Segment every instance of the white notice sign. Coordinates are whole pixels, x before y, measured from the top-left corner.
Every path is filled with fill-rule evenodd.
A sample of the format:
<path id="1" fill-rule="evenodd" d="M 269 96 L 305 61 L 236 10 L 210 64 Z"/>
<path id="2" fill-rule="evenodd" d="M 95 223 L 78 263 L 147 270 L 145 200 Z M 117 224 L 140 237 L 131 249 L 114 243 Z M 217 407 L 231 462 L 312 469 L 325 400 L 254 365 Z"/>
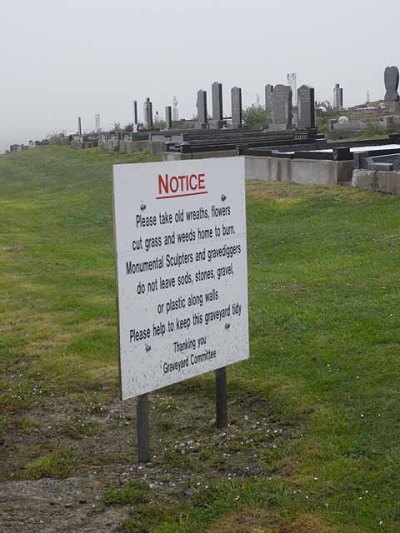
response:
<path id="1" fill-rule="evenodd" d="M 244 175 L 244 157 L 121 165 L 114 166 L 114 206 L 119 308 L 121 385 L 123 399 L 127 399 L 230 364 L 248 358 L 248 313 L 246 229 Z"/>

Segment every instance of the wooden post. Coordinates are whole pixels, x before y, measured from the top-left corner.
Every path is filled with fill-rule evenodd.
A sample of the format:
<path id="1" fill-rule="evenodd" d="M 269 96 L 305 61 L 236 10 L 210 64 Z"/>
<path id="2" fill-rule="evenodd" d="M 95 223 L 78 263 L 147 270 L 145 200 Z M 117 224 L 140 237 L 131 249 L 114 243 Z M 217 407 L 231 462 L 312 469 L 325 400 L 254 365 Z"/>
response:
<path id="1" fill-rule="evenodd" d="M 138 460 L 139 463 L 144 463 L 150 461 L 150 435 L 149 412 L 149 399 L 148 394 L 145 394 L 137 397 L 137 438 Z"/>
<path id="2" fill-rule="evenodd" d="M 227 386 L 226 367 L 215 370 L 216 380 L 216 427 L 220 429 L 226 427 L 228 424 L 227 394 Z"/>

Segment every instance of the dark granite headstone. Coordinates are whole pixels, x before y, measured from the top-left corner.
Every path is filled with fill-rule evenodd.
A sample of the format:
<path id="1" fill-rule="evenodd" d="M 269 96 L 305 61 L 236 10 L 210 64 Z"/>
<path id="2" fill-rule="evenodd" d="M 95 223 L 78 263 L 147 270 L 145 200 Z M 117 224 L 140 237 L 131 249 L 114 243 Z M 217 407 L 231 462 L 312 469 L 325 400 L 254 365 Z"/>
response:
<path id="1" fill-rule="evenodd" d="M 212 112 L 214 127 L 219 129 L 222 125 L 223 115 L 223 109 L 222 88 L 222 84 L 215 81 L 212 85 Z"/>
<path id="2" fill-rule="evenodd" d="M 207 111 L 207 93 L 203 90 L 199 90 L 197 93 L 197 124 L 199 128 L 205 128 L 207 124 L 208 120 Z"/>
<path id="3" fill-rule="evenodd" d="M 150 100 L 150 98 L 146 98 L 146 100 L 144 104 L 144 123 L 145 127 L 149 128 L 153 127 L 153 112 L 152 103 Z"/>
<path id="4" fill-rule="evenodd" d="M 242 92 L 241 88 L 237 87 L 233 87 L 231 90 L 231 96 L 232 118 L 232 128 L 237 129 L 242 126 Z"/>
<path id="5" fill-rule="evenodd" d="M 385 99 L 384 97 L 385 102 L 399 102 L 399 95 L 398 91 L 399 83 L 399 69 L 395 65 L 391 67 L 386 67 L 384 75 L 384 78 L 386 90 Z"/>
<path id="6" fill-rule="evenodd" d="M 271 84 L 267 84 L 265 87 L 265 110 L 271 113 L 272 111 L 272 97 L 274 88 L 273 87 Z"/>
<path id="7" fill-rule="evenodd" d="M 298 124 L 298 129 L 306 129 L 315 128 L 315 107 L 314 88 L 306 85 L 302 85 L 297 92 Z"/>
<path id="8" fill-rule="evenodd" d="M 170 106 L 166 106 L 165 111 L 165 120 L 166 124 L 165 129 L 168 130 L 172 129 L 172 107 Z"/>
<path id="9" fill-rule="evenodd" d="M 280 130 L 292 129 L 292 120 L 293 116 L 292 105 L 292 90 L 290 86 L 280 85 L 276 85 L 272 94 L 272 122 L 271 129 Z"/>
<path id="10" fill-rule="evenodd" d="M 82 126 L 81 117 L 78 117 L 78 135 L 81 136 L 82 134 Z"/>
<path id="11" fill-rule="evenodd" d="M 138 114 L 137 101 L 134 101 L 133 104 L 134 122 L 134 126 L 137 126 L 138 124 Z"/>

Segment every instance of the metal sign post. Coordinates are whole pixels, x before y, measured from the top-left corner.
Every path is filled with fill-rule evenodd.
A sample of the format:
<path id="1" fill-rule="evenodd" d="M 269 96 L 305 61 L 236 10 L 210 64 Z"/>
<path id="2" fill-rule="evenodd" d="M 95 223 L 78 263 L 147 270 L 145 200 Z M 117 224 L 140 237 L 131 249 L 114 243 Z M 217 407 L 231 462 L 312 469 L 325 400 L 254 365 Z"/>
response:
<path id="1" fill-rule="evenodd" d="M 149 394 L 145 394 L 137 397 L 137 405 L 136 409 L 137 413 L 137 438 L 138 460 L 139 463 L 150 462 L 150 435 L 149 412 Z"/>
<path id="2" fill-rule="evenodd" d="M 216 382 L 216 427 L 220 429 L 225 428 L 228 424 L 227 394 L 227 384 L 226 367 L 215 370 Z"/>

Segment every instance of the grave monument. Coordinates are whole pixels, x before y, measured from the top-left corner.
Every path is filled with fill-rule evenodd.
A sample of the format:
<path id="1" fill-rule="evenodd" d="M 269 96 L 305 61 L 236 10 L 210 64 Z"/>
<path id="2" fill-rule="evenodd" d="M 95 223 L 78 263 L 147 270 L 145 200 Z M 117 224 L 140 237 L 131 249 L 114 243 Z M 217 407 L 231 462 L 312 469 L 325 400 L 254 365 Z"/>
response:
<path id="1" fill-rule="evenodd" d="M 399 105 L 399 95 L 398 91 L 399 83 L 399 70 L 397 66 L 392 66 L 390 67 L 386 67 L 384 75 L 384 80 L 385 84 L 386 92 L 384 100 L 386 105 L 392 110 L 398 110 L 400 106 Z"/>
<path id="2" fill-rule="evenodd" d="M 278 131 L 293 129 L 292 118 L 293 120 L 292 97 L 292 90 L 289 86 L 278 84 L 280 85 L 276 85 L 272 93 L 271 103 L 272 111 L 272 122 L 270 129 Z"/>
<path id="3" fill-rule="evenodd" d="M 212 129 L 221 129 L 223 122 L 223 105 L 222 88 L 222 84 L 218 82 L 214 82 L 212 85 L 212 109 L 213 117 L 210 125 Z"/>
<path id="4" fill-rule="evenodd" d="M 146 98 L 146 100 L 144 104 L 144 124 L 146 128 L 151 129 L 153 126 L 153 112 L 152 103 L 150 100 L 150 98 Z"/>
<path id="5" fill-rule="evenodd" d="M 207 108 L 207 93 L 203 90 L 199 90 L 197 93 L 197 129 L 203 129 L 207 128 L 208 123 Z"/>
<path id="6" fill-rule="evenodd" d="M 265 108 L 267 112 L 271 113 L 272 111 L 272 101 L 273 87 L 271 84 L 267 84 L 265 87 Z"/>
<path id="7" fill-rule="evenodd" d="M 342 89 L 338 83 L 337 83 L 334 88 L 333 93 L 333 108 L 337 110 L 339 110 L 343 109 L 343 87 Z"/>
<path id="8" fill-rule="evenodd" d="M 232 118 L 232 128 L 237 129 L 242 127 L 242 92 L 241 88 L 237 87 L 233 87 L 231 90 L 231 96 Z"/>
<path id="9" fill-rule="evenodd" d="M 172 106 L 166 106 L 165 111 L 165 120 L 166 126 L 165 124 L 165 129 L 168 130 L 172 129 Z"/>
<path id="10" fill-rule="evenodd" d="M 138 125 L 138 110 L 137 103 L 136 99 L 133 103 L 133 114 L 134 122 L 133 120 L 134 129 L 136 132 Z"/>
<path id="11" fill-rule="evenodd" d="M 297 95 L 298 125 L 298 129 L 306 129 L 315 128 L 315 103 L 314 88 L 306 85 L 302 85 L 297 91 Z"/>

